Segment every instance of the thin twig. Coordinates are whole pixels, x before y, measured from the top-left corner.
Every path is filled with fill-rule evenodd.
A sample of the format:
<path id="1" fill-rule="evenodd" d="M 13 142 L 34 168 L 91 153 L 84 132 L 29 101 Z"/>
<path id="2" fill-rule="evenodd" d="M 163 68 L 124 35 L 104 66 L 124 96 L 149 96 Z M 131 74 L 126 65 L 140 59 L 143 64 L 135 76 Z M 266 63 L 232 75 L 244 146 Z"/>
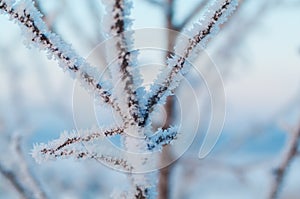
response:
<path id="1" fill-rule="evenodd" d="M 85 143 L 92 142 L 95 140 L 113 136 L 121 134 L 124 132 L 124 128 L 115 128 L 110 130 L 100 131 L 94 130 L 82 132 L 77 134 L 76 133 L 68 134 L 63 134 L 56 140 L 52 141 L 47 144 L 40 144 L 35 146 L 32 152 L 33 157 L 38 161 L 41 162 L 49 159 L 50 158 L 55 158 L 68 155 L 69 156 L 74 154 L 73 152 L 70 154 L 65 151 L 67 147 L 75 147 L 72 145 L 81 145 L 83 141 Z M 79 135 L 83 133 L 85 134 L 83 135 Z"/>
<path id="2" fill-rule="evenodd" d="M 299 149 L 300 133 L 300 125 L 297 130 L 293 133 L 288 141 L 287 151 L 286 152 L 281 161 L 281 162 L 276 170 L 275 169 L 273 183 L 272 185 L 270 194 L 269 199 L 275 199 L 279 197 L 279 193 L 281 189 L 284 182 L 284 177 L 287 175 L 288 169 L 294 159 L 297 155 Z"/>
<path id="3" fill-rule="evenodd" d="M 135 56 L 130 50 L 130 44 L 133 40 L 130 33 L 128 34 L 131 28 L 129 24 L 125 24 L 130 20 L 128 16 L 128 10 L 131 8 L 127 8 L 125 4 L 125 0 L 115 0 L 112 11 L 113 15 L 113 20 L 114 24 L 111 25 L 110 29 L 112 36 L 116 36 L 117 40 L 116 45 L 118 52 L 118 58 L 120 63 L 118 63 L 118 70 L 121 75 L 112 73 L 112 77 L 118 78 L 114 80 L 118 81 L 120 80 L 121 85 L 125 92 L 125 93 L 121 92 L 117 93 L 121 96 L 117 96 L 117 101 L 122 101 L 125 97 L 125 106 L 120 105 L 121 108 L 128 108 L 130 116 L 135 121 L 131 124 L 138 123 L 139 118 L 139 102 L 137 98 L 135 90 L 136 88 L 136 84 L 135 79 L 138 78 L 133 75 L 139 76 L 139 73 L 136 74 L 132 71 L 138 72 L 136 67 L 135 69 L 134 67 L 136 60 Z M 125 112 L 127 110 L 120 110 Z"/>

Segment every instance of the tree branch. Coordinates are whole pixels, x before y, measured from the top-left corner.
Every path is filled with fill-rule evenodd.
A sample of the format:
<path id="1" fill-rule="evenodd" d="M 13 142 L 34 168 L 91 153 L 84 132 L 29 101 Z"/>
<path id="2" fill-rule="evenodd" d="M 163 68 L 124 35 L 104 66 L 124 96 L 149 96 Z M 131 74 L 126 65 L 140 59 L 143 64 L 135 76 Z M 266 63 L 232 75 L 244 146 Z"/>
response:
<path id="1" fill-rule="evenodd" d="M 75 148 L 74 144 L 76 146 L 80 145 L 81 147 L 82 142 L 92 142 L 95 140 L 113 136 L 121 134 L 124 132 L 124 128 L 116 128 L 114 129 L 103 131 L 93 131 L 95 130 L 87 131 L 82 131 L 78 133 L 73 133 L 69 134 L 65 133 L 61 135 L 59 139 L 52 141 L 47 144 L 42 143 L 33 147 L 32 154 L 33 158 L 38 162 L 41 162 L 46 161 L 50 159 L 55 159 L 58 157 L 75 155 L 79 154 L 72 149 L 72 150 L 65 149 L 71 147 Z"/>
<path id="2" fill-rule="evenodd" d="M 141 117 L 139 115 L 139 102 L 135 91 L 141 82 L 140 77 L 141 76 L 137 67 L 136 68 L 137 58 L 137 53 L 131 51 L 133 40 L 131 28 L 132 21 L 129 17 L 130 12 L 132 5 L 126 0 L 116 0 L 111 2 L 106 1 L 107 4 L 113 4 L 111 5 L 106 5 L 107 13 L 105 21 L 111 21 L 112 24 L 109 24 L 109 28 L 108 33 L 114 37 L 117 54 L 113 54 L 112 60 L 113 58 L 114 60 L 116 55 L 117 59 L 117 63 L 115 63 L 109 68 L 111 72 L 112 80 L 115 83 L 119 83 L 114 85 L 114 93 L 116 100 L 120 107 L 123 114 L 127 116 L 127 118 L 131 124 L 136 124 Z M 107 49 L 110 51 L 112 49 Z"/>
<path id="3" fill-rule="evenodd" d="M 6 14 L 10 15 L 11 19 L 18 23 L 33 45 L 47 52 L 49 58 L 53 58 L 57 60 L 62 68 L 66 71 L 67 70 L 72 76 L 77 78 L 90 92 L 95 92 L 99 97 L 104 102 L 111 105 L 117 112 L 120 112 L 120 108 L 116 105 L 114 101 L 111 97 L 111 95 L 105 87 L 103 82 L 98 82 L 95 78 L 100 77 L 100 74 L 95 67 L 90 66 L 85 60 L 85 59 L 76 54 L 74 50 L 58 36 L 49 31 L 46 25 L 42 19 L 41 13 L 34 7 L 34 3 L 32 1 L 20 2 L 13 6 L 9 3 L 3 0 L 0 0 L 0 11 Z"/>
<path id="4" fill-rule="evenodd" d="M 287 150 L 285 154 L 282 158 L 281 162 L 277 169 L 276 169 L 274 173 L 274 177 L 272 185 L 271 190 L 269 197 L 269 199 L 274 199 L 278 198 L 279 193 L 282 186 L 284 182 L 284 178 L 287 174 L 288 170 L 288 168 L 291 164 L 294 159 L 297 155 L 299 149 L 300 135 L 300 125 L 297 130 L 293 133 L 288 141 Z"/>

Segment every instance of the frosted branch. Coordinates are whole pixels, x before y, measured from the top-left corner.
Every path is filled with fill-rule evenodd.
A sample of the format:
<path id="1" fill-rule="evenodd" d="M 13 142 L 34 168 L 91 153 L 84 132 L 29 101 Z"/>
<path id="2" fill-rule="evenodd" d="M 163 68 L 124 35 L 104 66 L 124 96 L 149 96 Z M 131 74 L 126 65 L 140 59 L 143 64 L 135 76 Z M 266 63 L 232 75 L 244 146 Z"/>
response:
<path id="1" fill-rule="evenodd" d="M 137 67 L 137 51 L 131 51 L 133 44 L 134 40 L 132 35 L 133 33 L 131 30 L 132 21 L 129 17 L 132 5 L 132 2 L 127 0 L 116 0 L 112 1 L 105 0 L 107 16 L 104 20 L 108 24 L 106 25 L 107 31 L 109 35 L 114 37 L 114 46 L 117 54 L 113 54 L 112 60 L 113 58 L 114 60 L 116 55 L 118 60 L 109 67 L 111 74 L 112 78 L 112 82 L 116 83 L 114 86 L 114 93 L 116 100 L 120 107 L 122 112 L 129 118 L 134 121 L 129 122 L 133 124 L 138 122 L 139 116 L 139 102 L 135 91 L 141 82 L 141 76 Z M 113 50 L 109 47 L 108 52 Z"/>
<path id="2" fill-rule="evenodd" d="M 177 138 L 178 128 L 176 127 L 171 127 L 165 130 L 161 129 L 160 129 L 153 135 L 151 137 L 147 137 L 147 146 L 148 150 L 152 150 L 157 149 L 161 150 L 162 147 L 169 144 L 174 140 Z"/>
<path id="3" fill-rule="evenodd" d="M 66 43 L 57 35 L 48 30 L 47 26 L 42 19 L 42 14 L 36 9 L 32 0 L 22 1 L 18 1 L 16 4 L 15 1 L 10 1 L 0 0 L 0 11 L 10 16 L 10 19 L 17 23 L 21 28 L 26 36 L 29 44 L 33 45 L 41 50 L 46 51 L 49 59 L 53 58 L 58 61 L 63 70 L 69 72 L 73 78 L 77 78 L 87 90 L 91 92 L 95 92 L 104 102 L 111 105 L 117 110 L 120 110 L 115 104 L 107 88 L 104 87 L 105 83 L 97 81 L 98 80 L 94 79 L 100 77 L 99 73 L 96 68 L 88 64 L 85 59 L 76 54 L 70 45 Z"/>
<path id="4" fill-rule="evenodd" d="M 187 35 L 193 35 L 188 41 L 188 43 L 182 42 L 178 42 L 174 49 L 176 53 L 183 51 L 183 56 L 173 56 L 168 59 L 168 67 L 161 73 L 156 81 L 152 86 L 147 99 L 146 108 L 143 112 L 145 120 L 139 124 L 142 126 L 146 125 L 150 112 L 152 112 L 155 105 L 159 103 L 165 103 L 166 97 L 172 94 L 173 90 L 178 86 L 182 77 L 179 75 L 185 75 L 188 70 L 188 65 L 187 60 L 191 60 L 197 55 L 199 50 L 204 47 L 207 43 L 219 30 L 219 26 L 224 23 L 231 14 L 237 7 L 237 0 L 226 0 L 221 2 L 220 1 L 216 1 L 209 6 L 206 10 L 206 14 L 196 23 L 194 25 L 192 29 L 186 32 Z"/>
<path id="5" fill-rule="evenodd" d="M 149 198 L 148 193 L 149 195 L 148 190 L 149 189 L 141 187 L 137 186 L 136 189 L 135 198 L 138 199 L 145 199 Z"/>
<path id="6" fill-rule="evenodd" d="M 77 149 L 82 149 L 82 143 L 85 143 L 92 142 L 98 139 L 102 139 L 106 137 L 109 137 L 121 134 L 125 131 L 121 128 L 116 128 L 114 129 L 103 131 L 83 131 L 76 133 L 74 132 L 70 134 L 66 133 L 66 132 L 61 135 L 59 139 L 52 141 L 47 144 L 41 143 L 43 144 L 35 145 L 32 152 L 33 159 L 34 158 L 38 163 L 51 159 L 55 159 L 58 157 L 64 157 L 73 156 L 77 159 L 79 158 L 75 155 L 78 155 L 79 153 Z M 71 150 L 69 149 L 72 148 Z"/>
<path id="7" fill-rule="evenodd" d="M 113 157 L 108 155 L 98 154 L 94 152 L 90 152 L 86 150 L 83 146 L 80 150 L 74 148 L 72 149 L 64 149 L 59 152 L 59 153 L 54 154 L 53 158 L 50 160 L 56 160 L 59 158 L 63 159 L 67 159 L 72 158 L 76 160 L 80 160 L 93 159 L 98 161 L 105 162 L 107 165 L 116 167 L 120 167 L 120 169 L 124 169 L 127 171 L 131 171 L 133 170 L 133 166 L 129 165 L 128 161 L 125 160 L 120 158 Z"/>
<path id="8" fill-rule="evenodd" d="M 160 150 L 177 138 L 179 128 L 171 127 L 167 129 L 160 129 L 152 135 L 149 117 L 156 105 L 165 103 L 166 99 L 180 83 L 182 76 L 186 74 L 189 68 L 188 61 L 192 61 L 199 52 L 218 31 L 220 26 L 235 9 L 237 5 L 237 0 L 215 0 L 209 5 L 203 18 L 194 24 L 193 28 L 184 33 L 190 35 L 186 41 L 178 41 L 174 48 L 175 55 L 168 58 L 166 67 L 151 86 L 145 96 L 137 89 L 141 84 L 141 74 L 137 67 L 137 51 L 132 51 L 134 40 L 131 29 L 132 21 L 129 17 L 132 4 L 130 0 L 104 0 L 107 13 L 105 21 L 108 35 L 112 38 L 107 54 L 112 53 L 112 57 L 108 57 L 107 60 L 116 60 L 109 67 L 113 84 L 112 92 L 106 82 L 100 82 L 96 78 L 100 77 L 99 71 L 78 54 L 57 35 L 48 30 L 47 26 L 42 19 L 42 15 L 34 5 L 33 0 L 0 0 L 0 12 L 9 15 L 11 20 L 17 23 L 22 29 L 28 40 L 28 43 L 44 51 L 48 54 L 49 59 L 55 59 L 64 70 L 80 81 L 87 91 L 97 94 L 96 98 L 110 105 L 120 114 L 123 123 L 120 127 L 107 130 L 93 130 L 68 133 L 64 133 L 57 139 L 46 144 L 42 143 L 34 146 L 32 155 L 37 162 L 43 162 L 56 159 L 71 158 L 78 160 L 93 159 L 104 162 L 109 165 L 127 170 L 131 178 L 133 187 L 127 195 L 130 198 L 143 199 L 156 197 L 156 183 L 155 173 L 143 174 L 132 173 L 134 169 L 147 163 L 147 159 L 136 157 L 131 154 L 106 154 L 101 150 L 96 150 L 96 147 L 107 147 L 96 141 L 102 141 L 107 137 L 121 135 L 124 148 L 129 151 L 136 152 L 150 152 L 154 150 Z M 172 23 L 174 5 L 175 1 L 171 0 L 169 5 L 165 2 L 160 2 L 168 11 L 168 23 Z M 14 176 L 0 166 L 0 172 L 14 183 Z M 187 19 L 191 18 L 204 5 L 200 4 Z M 146 135 L 142 140 L 130 135 Z M 83 145 L 96 146 L 93 150 L 89 150 Z M 19 190 L 22 194 L 22 186 Z"/>

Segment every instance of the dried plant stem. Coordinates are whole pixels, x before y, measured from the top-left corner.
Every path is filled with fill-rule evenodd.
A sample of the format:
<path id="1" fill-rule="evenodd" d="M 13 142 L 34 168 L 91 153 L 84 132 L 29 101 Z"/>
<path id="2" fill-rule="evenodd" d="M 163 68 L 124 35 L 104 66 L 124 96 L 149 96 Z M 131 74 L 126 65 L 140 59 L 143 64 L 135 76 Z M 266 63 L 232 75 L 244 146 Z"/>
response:
<path id="1" fill-rule="evenodd" d="M 110 105 L 122 116 L 123 116 L 120 110 L 120 108 L 112 98 L 110 93 L 105 87 L 104 89 L 103 83 L 96 80 L 99 77 L 94 77 L 89 71 L 94 71 L 96 74 L 96 67 L 91 66 L 85 60 L 85 59 L 76 54 L 72 48 L 60 38 L 56 35 L 48 30 L 46 25 L 42 18 L 41 14 L 34 6 L 32 1 L 32 7 L 30 11 L 24 8 L 22 12 L 13 8 L 3 0 L 0 0 L 0 10 L 5 13 L 9 15 L 12 19 L 20 24 L 26 31 L 31 33 L 31 41 L 41 49 L 45 50 L 48 54 L 49 57 L 54 58 L 58 61 L 63 69 L 68 71 L 79 79 L 83 85 L 85 85 L 89 91 L 95 92 L 102 101 Z M 68 46 L 68 49 L 61 47 L 63 46 Z"/>

